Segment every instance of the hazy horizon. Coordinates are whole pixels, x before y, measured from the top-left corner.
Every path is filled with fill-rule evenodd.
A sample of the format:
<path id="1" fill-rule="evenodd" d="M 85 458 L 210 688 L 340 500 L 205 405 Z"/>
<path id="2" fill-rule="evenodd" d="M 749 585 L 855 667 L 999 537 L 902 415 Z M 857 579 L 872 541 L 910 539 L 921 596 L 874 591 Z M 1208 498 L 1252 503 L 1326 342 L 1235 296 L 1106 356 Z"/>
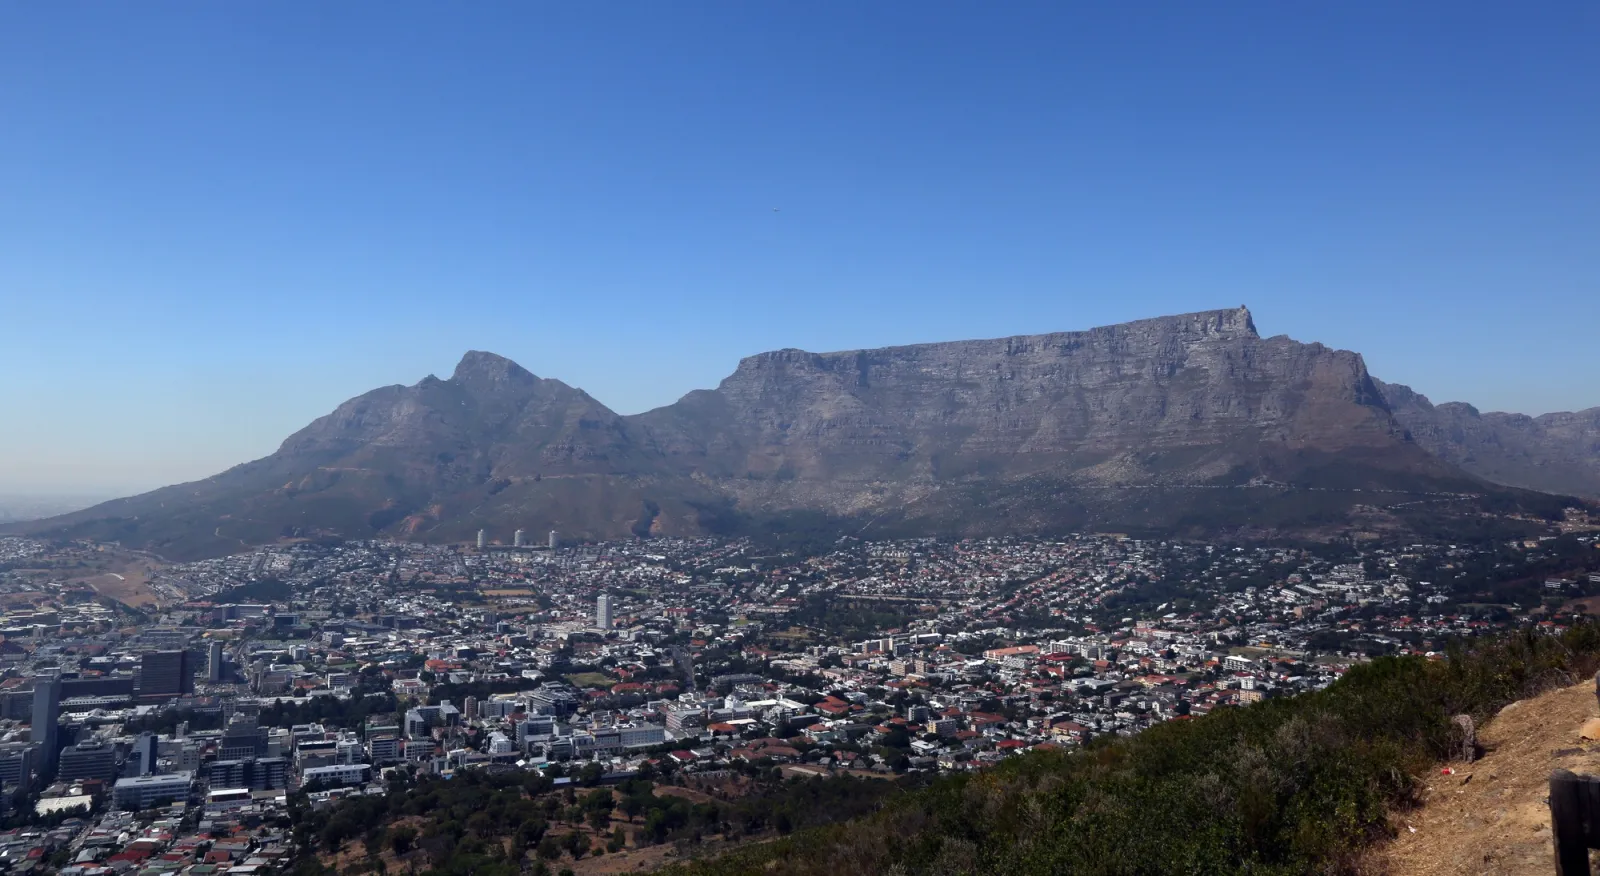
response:
<path id="1" fill-rule="evenodd" d="M 1246 303 L 1262 331 L 1363 353 L 1372 374 L 1442 400 L 1531 414 L 1600 406 L 1591 353 L 1600 297 L 1600 113 L 1600 12 L 1596 5 L 1392 4 L 1088 7 L 1025 3 L 981 11 L 959 3 L 775 6 L 714 2 L 628 9 L 356 2 L 329 7 L 197 3 L 94 5 L 70 2 L 0 5 L 0 101 L 0 369 L 0 493 L 128 493 L 202 478 L 272 452 L 285 437 L 356 394 L 449 371 L 466 349 L 490 350 L 586 391 L 620 413 L 635 413 L 717 384 L 744 355 L 789 346 L 817 351 L 1062 331 Z"/>

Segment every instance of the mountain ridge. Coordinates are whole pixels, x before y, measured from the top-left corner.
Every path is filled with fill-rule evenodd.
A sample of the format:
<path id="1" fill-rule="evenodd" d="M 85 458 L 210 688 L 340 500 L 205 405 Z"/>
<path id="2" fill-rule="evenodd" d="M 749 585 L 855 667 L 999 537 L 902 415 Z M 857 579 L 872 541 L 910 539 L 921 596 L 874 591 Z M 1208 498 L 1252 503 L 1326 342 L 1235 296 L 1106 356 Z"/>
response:
<path id="1" fill-rule="evenodd" d="M 715 389 L 690 391 L 673 404 L 625 417 L 562 381 L 537 376 L 505 357 L 473 349 L 448 378 L 378 388 L 351 399 L 286 438 L 274 453 L 214 476 L 27 525 L 30 533 L 127 541 L 182 556 L 216 553 L 282 538 L 389 536 L 460 542 L 478 528 L 557 530 L 585 539 L 650 534 L 685 535 L 812 528 L 819 531 L 971 534 L 1111 527 L 1183 533 L 1236 529 L 1291 531 L 1347 525 L 1358 511 L 1365 526 L 1395 524 L 1356 492 L 1395 490 L 1436 497 L 1502 492 L 1424 447 L 1436 438 L 1421 401 L 1371 376 L 1361 354 L 1259 333 L 1247 307 L 1166 316 L 1085 330 L 819 353 L 787 348 L 744 357 Z"/>
<path id="2" fill-rule="evenodd" d="M 1482 412 L 1470 403 L 1456 402 L 1432 403 L 1426 396 L 1402 384 L 1380 384 L 1380 389 L 1390 401 L 1397 418 L 1428 451 L 1491 481 L 1551 492 L 1566 492 L 1600 499 L 1600 406 L 1572 412 L 1553 412 L 1535 416 L 1502 412 Z"/>

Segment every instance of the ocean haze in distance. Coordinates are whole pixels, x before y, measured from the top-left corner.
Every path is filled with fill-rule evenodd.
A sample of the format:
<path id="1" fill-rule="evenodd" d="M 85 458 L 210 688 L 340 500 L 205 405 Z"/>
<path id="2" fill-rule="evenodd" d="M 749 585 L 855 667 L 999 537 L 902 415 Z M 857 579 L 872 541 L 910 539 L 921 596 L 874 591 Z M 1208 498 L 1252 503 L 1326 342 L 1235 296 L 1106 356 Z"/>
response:
<path id="1" fill-rule="evenodd" d="M 116 493 L 106 493 L 95 495 L 51 494 L 35 495 L 21 495 L 0 493 L 0 523 L 19 522 L 46 518 L 85 508 L 116 497 Z"/>
<path id="2" fill-rule="evenodd" d="M 747 354 L 788 347 L 823 351 L 1078 329 L 1248 303 L 1261 330 L 1361 352 L 1374 375 L 1443 400 L 1532 414 L 1596 406 L 1594 326 L 1600 316 L 1600 116 L 1580 109 L 1600 105 L 1600 6 L 1559 2 L 1530 8 L 1458 3 L 1197 9 L 1180 4 L 1100 9 L 1024 4 L 980 12 L 955 4 L 672 5 L 611 15 L 587 8 L 352 3 L 327 9 L 231 5 L 173 7 L 12 4 L 0 8 L 0 80 L 26 85 L 0 92 L 0 355 L 0 492 L 124 494 L 210 475 L 273 451 L 283 438 L 362 391 L 448 372 L 466 349 L 490 350 L 582 389 L 620 413 L 641 412 L 718 383 Z"/>

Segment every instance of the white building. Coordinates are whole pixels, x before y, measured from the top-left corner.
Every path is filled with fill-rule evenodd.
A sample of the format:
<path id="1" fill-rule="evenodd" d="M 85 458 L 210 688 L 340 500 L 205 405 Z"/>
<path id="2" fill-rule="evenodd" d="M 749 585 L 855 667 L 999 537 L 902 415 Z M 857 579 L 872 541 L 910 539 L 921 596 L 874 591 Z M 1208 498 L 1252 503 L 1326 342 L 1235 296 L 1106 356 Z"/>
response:
<path id="1" fill-rule="evenodd" d="M 366 764 L 337 764 L 326 766 L 309 768 L 302 772 L 302 781 L 306 784 L 316 781 L 326 786 L 344 786 L 364 783 L 370 775 L 371 767 Z"/>
<path id="2" fill-rule="evenodd" d="M 113 805 L 118 809 L 136 811 L 150 808 L 158 802 L 168 801 L 178 803 L 187 801 L 192 782 L 192 772 L 179 772 L 167 775 L 151 775 L 120 778 L 113 787 Z"/>
<path id="3" fill-rule="evenodd" d="M 610 630 L 613 625 L 613 620 L 611 600 L 608 594 L 602 594 L 597 598 L 596 609 L 596 626 L 603 630 Z"/>

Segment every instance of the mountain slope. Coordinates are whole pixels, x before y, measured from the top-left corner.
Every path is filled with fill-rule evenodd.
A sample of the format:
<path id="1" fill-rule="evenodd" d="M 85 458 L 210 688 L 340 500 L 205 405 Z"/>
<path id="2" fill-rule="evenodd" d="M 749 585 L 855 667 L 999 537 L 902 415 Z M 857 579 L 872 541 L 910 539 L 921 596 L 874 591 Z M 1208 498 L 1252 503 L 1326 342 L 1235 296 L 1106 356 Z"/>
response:
<path id="1" fill-rule="evenodd" d="M 1600 407 L 1574 412 L 1551 413 L 1537 417 L 1497 412 L 1481 413 L 1471 405 L 1456 402 L 1433 405 L 1428 398 L 1401 384 L 1378 384 L 1396 418 L 1423 448 L 1440 458 L 1491 482 L 1543 491 L 1600 498 Z"/>
<path id="2" fill-rule="evenodd" d="M 555 380 L 541 379 L 493 353 L 469 352 L 448 381 L 429 376 L 414 386 L 388 386 L 357 397 L 287 438 L 275 453 L 204 480 L 115 501 L 30 526 L 32 531 L 66 536 L 124 540 L 179 557 L 215 554 L 284 537 L 395 535 L 440 540 L 466 540 L 479 526 L 496 524 L 508 541 L 510 528 L 620 534 L 640 524 L 668 532 L 698 532 L 693 512 L 681 498 L 716 499 L 691 482 L 660 489 L 659 481 L 679 481 L 633 439 L 628 422 L 581 391 Z M 646 493 L 678 498 L 662 505 Z"/>
<path id="3" fill-rule="evenodd" d="M 1346 525 L 1355 511 L 1364 527 L 1404 525 L 1380 505 L 1460 504 L 1459 494 L 1495 493 L 1500 503 L 1525 501 L 1484 484 L 1413 442 L 1358 354 L 1258 334 L 1248 309 L 1239 308 L 1152 319 L 1084 331 L 831 353 L 780 350 L 746 358 L 716 389 L 693 392 L 669 407 L 626 418 L 560 381 L 540 378 L 492 353 L 468 352 L 450 379 L 377 389 L 351 400 L 285 440 L 276 453 L 199 482 L 172 487 L 21 527 L 36 534 L 119 540 L 179 557 L 215 554 L 284 537 L 384 535 L 446 541 L 468 539 L 481 525 L 503 540 L 516 528 L 592 537 L 809 528 L 817 532 L 984 534 L 1093 528 L 1199 534 L 1220 530 L 1297 531 Z"/>

